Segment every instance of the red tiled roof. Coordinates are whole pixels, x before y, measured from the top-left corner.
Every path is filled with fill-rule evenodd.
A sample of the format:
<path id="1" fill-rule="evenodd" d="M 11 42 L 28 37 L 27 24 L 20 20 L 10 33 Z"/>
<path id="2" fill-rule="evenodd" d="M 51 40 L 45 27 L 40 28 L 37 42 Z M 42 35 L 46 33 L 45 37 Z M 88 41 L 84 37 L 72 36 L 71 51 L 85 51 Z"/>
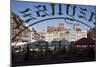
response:
<path id="1" fill-rule="evenodd" d="M 82 38 L 74 43 L 76 44 L 74 45 L 95 45 L 96 43 L 96 41 L 90 38 L 84 38 L 86 37 Z"/>

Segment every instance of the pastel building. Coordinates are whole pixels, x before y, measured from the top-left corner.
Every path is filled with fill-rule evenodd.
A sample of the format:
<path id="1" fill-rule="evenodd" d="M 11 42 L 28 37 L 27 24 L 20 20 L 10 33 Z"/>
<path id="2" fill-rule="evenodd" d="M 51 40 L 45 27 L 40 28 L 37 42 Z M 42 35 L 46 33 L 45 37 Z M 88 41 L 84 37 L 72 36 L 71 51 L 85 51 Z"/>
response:
<path id="1" fill-rule="evenodd" d="M 59 23 L 58 25 L 54 27 L 52 26 L 48 26 L 47 29 L 43 30 L 41 33 L 42 36 L 44 36 L 44 40 L 48 41 L 59 40 L 57 41 L 64 39 L 70 41 L 76 41 L 84 37 L 87 38 L 87 30 L 82 30 L 79 23 L 75 23 L 73 26 L 73 29 L 68 29 L 64 27 L 64 23 Z"/>
<path id="2" fill-rule="evenodd" d="M 69 32 L 68 41 L 75 41 L 76 39 L 76 34 L 77 34 L 76 30 L 70 29 Z"/>

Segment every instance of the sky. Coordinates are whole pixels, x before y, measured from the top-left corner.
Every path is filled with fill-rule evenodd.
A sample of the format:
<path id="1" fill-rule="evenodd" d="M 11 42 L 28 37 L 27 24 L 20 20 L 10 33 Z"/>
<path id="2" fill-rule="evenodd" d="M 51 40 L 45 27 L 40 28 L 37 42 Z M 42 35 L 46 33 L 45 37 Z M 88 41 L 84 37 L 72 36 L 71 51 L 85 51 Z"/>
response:
<path id="1" fill-rule="evenodd" d="M 65 5 L 67 4 L 62 4 L 62 11 L 63 15 L 59 15 L 57 14 L 59 10 L 57 9 L 59 8 L 58 5 L 60 4 L 55 3 L 55 15 L 54 16 L 50 15 L 51 11 L 51 8 L 50 3 L 45 3 L 37 2 L 33 2 L 19 1 L 14 1 L 12 0 L 11 5 L 11 12 L 13 12 L 17 15 L 23 20 L 25 21 L 25 20 L 29 18 L 30 17 L 23 17 L 21 13 L 18 11 L 23 11 L 27 8 L 30 8 L 31 9 L 30 13 L 33 14 L 31 15 L 37 19 L 34 19 L 27 23 L 29 24 L 29 25 L 38 21 L 40 21 L 44 19 L 50 18 L 61 17 L 69 17 L 66 13 L 66 6 Z M 63 22 L 65 24 L 65 28 L 72 29 L 73 28 L 73 24 L 77 23 L 77 21 L 71 21 L 66 19 L 67 22 L 72 23 L 72 24 L 65 23 L 65 20 L 63 19 L 50 19 L 52 20 L 41 21 L 43 22 L 33 25 L 32 27 L 39 31 L 40 31 L 47 28 L 47 26 L 56 26 L 60 23 Z M 91 12 L 97 13 L 96 12 L 96 6 L 91 5 L 93 6 L 87 5 L 80 5 L 72 4 L 77 6 L 76 9 L 74 18 L 83 22 L 92 27 L 92 28 L 96 26 L 92 23 L 94 22 L 90 22 L 82 18 L 79 18 L 78 15 L 80 15 L 80 6 L 82 8 L 86 8 L 87 9 L 86 14 L 86 18 L 89 19 L 91 14 Z M 42 17 L 37 17 L 36 11 L 38 10 L 33 6 L 38 6 L 39 5 L 46 5 L 47 11 L 46 11 L 49 15 L 50 16 Z M 85 25 L 81 23 L 80 22 L 81 28 L 82 29 L 88 29 L 86 30 L 91 29 Z M 71 13 L 71 8 L 70 11 Z"/>

